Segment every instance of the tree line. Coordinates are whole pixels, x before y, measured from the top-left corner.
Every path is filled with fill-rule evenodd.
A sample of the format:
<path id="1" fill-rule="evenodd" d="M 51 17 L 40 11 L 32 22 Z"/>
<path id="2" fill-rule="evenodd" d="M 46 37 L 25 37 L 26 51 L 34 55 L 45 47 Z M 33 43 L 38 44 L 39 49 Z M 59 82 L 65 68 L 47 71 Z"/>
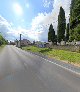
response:
<path id="1" fill-rule="evenodd" d="M 59 44 L 62 40 L 67 42 L 70 41 L 74 41 L 75 38 L 76 41 L 80 41 L 80 0 L 72 0 L 71 3 L 70 10 L 70 14 L 69 23 L 66 23 L 65 12 L 63 8 L 64 7 L 60 7 L 60 9 L 58 17 L 58 22 L 57 31 L 57 35 L 56 35 L 52 24 L 50 25 L 48 35 L 48 41 L 52 41 L 54 43 L 55 42 L 59 42 Z"/>
<path id="2" fill-rule="evenodd" d="M 5 39 L 0 33 L 0 46 L 6 44 L 8 44 L 8 41 L 6 40 Z"/>

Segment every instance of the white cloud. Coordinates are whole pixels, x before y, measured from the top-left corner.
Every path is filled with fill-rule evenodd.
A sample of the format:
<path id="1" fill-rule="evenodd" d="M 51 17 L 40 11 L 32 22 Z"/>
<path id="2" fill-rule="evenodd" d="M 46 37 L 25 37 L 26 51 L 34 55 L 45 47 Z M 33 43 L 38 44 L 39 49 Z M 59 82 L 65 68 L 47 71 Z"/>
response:
<path id="1" fill-rule="evenodd" d="M 13 27 L 13 23 L 9 22 L 6 19 L 1 16 L 0 16 L 0 31 L 5 38 L 9 40 L 15 40 L 15 39 L 18 39 L 19 40 L 19 35 L 22 34 L 22 38 L 26 38 L 31 40 L 39 40 L 39 36 L 42 32 L 40 29 L 38 30 L 38 29 L 37 30 L 33 30 L 33 28 L 30 29 L 28 30 L 23 28 L 19 26 L 18 28 L 15 28 Z M 40 31 L 39 30 L 40 30 Z"/>
<path id="2" fill-rule="evenodd" d="M 4 19 L 0 14 L 0 26 L 2 26 L 6 25 L 6 27 L 10 26 L 10 25 L 6 19 Z"/>
<path id="3" fill-rule="evenodd" d="M 0 17 L 0 32 L 5 35 L 3 36 L 6 36 L 6 34 L 9 30 L 11 28 L 11 24 L 7 23 L 9 22 L 1 16 Z"/>
<path id="4" fill-rule="evenodd" d="M 32 30 L 35 31 L 42 31 L 42 33 L 37 36 L 39 36 L 38 39 L 41 40 L 47 40 L 47 37 L 49 26 L 52 22 L 54 28 L 57 34 L 57 23 L 58 17 L 60 6 L 62 6 L 63 7 L 65 11 L 65 15 L 67 18 L 66 19 L 68 24 L 69 20 L 69 15 L 70 11 L 69 7 L 70 9 L 70 4 L 71 0 L 54 0 L 54 3 L 51 1 L 53 0 L 51 0 L 50 4 L 51 2 L 53 5 L 53 7 L 52 12 L 48 13 L 44 12 L 46 13 L 39 13 L 32 21 Z M 48 2 L 50 0 L 45 0 L 45 2 Z M 65 1 L 65 5 L 64 3 Z"/>
<path id="5" fill-rule="evenodd" d="M 51 5 L 54 0 L 43 0 L 43 6 L 47 8 Z"/>
<path id="6" fill-rule="evenodd" d="M 68 17 L 70 12 L 70 6 L 71 0 L 54 0 L 53 8 L 55 9 L 51 10 L 57 14 L 55 15 L 58 15 L 60 7 L 61 6 L 64 8 L 66 17 Z"/>
<path id="7" fill-rule="evenodd" d="M 23 38 L 27 38 L 31 40 L 36 40 L 47 41 L 48 32 L 49 26 L 51 23 L 52 23 L 56 32 L 57 32 L 57 24 L 56 20 L 57 22 L 60 6 L 61 6 L 65 9 L 66 13 L 66 17 L 70 16 L 69 15 L 69 11 L 71 11 L 69 9 L 71 0 L 54 0 L 53 7 L 52 12 L 48 13 L 44 12 L 46 13 L 38 13 L 38 14 L 33 20 L 32 18 L 31 28 L 27 30 L 28 29 L 26 29 L 19 27 L 15 29 L 13 28 L 13 24 L 8 22 L 8 21 L 1 16 L 0 17 L 0 29 L 3 34 L 5 34 L 7 39 L 12 39 L 13 40 L 17 38 L 19 39 L 19 34 L 21 33 Z M 68 19 L 67 17 L 67 21 L 68 23 Z M 64 3 L 65 1 L 65 5 Z M 22 21 L 24 21 L 23 19 Z"/>
<path id="8" fill-rule="evenodd" d="M 19 30 L 20 28 L 19 26 L 16 30 L 13 26 L 14 26 L 12 22 L 9 22 L 4 18 L 0 15 L 0 31 L 1 33 L 6 39 L 11 40 L 16 40 L 14 39 L 19 38 L 19 34 L 23 32 L 23 30 Z"/>

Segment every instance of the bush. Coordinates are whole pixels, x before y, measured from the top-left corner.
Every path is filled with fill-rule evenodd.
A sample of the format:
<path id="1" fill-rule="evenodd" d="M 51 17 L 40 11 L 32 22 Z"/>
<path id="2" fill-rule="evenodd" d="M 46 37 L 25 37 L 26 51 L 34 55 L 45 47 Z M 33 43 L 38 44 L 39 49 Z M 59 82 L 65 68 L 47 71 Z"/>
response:
<path id="1" fill-rule="evenodd" d="M 7 41 L 2 37 L 4 36 L 0 35 L 0 45 L 7 44 Z"/>

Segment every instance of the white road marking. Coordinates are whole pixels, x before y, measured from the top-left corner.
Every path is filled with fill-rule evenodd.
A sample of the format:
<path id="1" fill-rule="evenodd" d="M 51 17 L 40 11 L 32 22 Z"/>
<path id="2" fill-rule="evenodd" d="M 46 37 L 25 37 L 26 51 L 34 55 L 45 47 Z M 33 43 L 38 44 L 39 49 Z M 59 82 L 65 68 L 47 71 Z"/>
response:
<path id="1" fill-rule="evenodd" d="M 37 55 L 30 52 L 29 53 L 31 54 L 39 57 L 48 62 L 56 65 L 60 67 L 69 71 L 78 75 L 80 75 L 80 73 L 77 72 L 73 70 L 68 68 L 56 63 L 46 59 L 42 57 Z"/>

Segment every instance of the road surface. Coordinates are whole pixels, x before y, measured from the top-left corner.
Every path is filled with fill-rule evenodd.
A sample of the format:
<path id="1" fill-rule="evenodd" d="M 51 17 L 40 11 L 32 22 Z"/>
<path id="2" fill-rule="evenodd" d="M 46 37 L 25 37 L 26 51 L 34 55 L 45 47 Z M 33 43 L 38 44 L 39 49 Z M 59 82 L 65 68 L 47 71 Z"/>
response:
<path id="1" fill-rule="evenodd" d="M 74 73 L 70 71 L 65 69 L 58 66 L 53 63 L 51 63 L 45 60 L 39 56 L 33 55 L 35 54 L 29 54 L 31 53 L 22 50 L 14 46 L 5 46 L 5 47 L 0 53 L 0 92 L 80 92 L 80 75 Z"/>

